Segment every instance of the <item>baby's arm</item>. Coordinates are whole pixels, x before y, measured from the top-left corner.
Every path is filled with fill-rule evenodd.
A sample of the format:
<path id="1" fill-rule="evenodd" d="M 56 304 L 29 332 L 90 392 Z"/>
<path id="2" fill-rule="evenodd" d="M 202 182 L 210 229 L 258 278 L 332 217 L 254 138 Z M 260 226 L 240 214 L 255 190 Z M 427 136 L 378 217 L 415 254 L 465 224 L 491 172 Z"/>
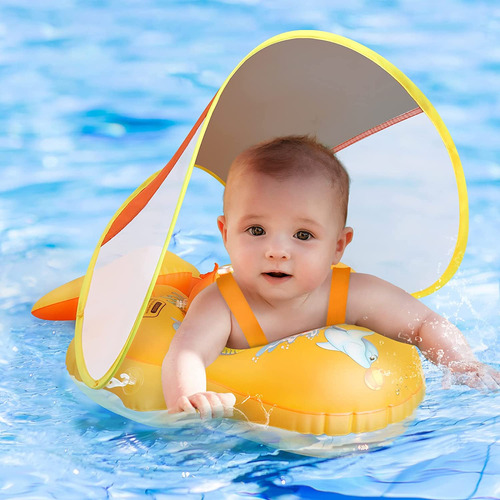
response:
<path id="1" fill-rule="evenodd" d="M 496 390 L 500 388 L 500 374 L 492 368 L 479 362 L 475 357 L 470 347 L 461 332 L 447 320 L 431 310 L 422 303 L 396 286 L 370 275 L 353 273 L 350 280 L 346 322 L 368 328 L 393 339 L 416 345 L 427 358 L 437 365 L 448 368 L 448 383 L 451 378 L 456 382 L 468 385 L 474 388 Z"/>
<path id="2" fill-rule="evenodd" d="M 189 413 L 199 411 L 202 418 L 213 417 L 231 416 L 235 399 L 234 395 L 227 393 L 206 392 L 206 369 L 219 355 L 225 346 L 230 332 L 230 313 L 215 285 L 211 285 L 204 290 L 194 299 L 188 312 L 175 335 L 162 366 L 162 383 L 165 400 L 170 413 L 174 413 L 183 411 Z"/>

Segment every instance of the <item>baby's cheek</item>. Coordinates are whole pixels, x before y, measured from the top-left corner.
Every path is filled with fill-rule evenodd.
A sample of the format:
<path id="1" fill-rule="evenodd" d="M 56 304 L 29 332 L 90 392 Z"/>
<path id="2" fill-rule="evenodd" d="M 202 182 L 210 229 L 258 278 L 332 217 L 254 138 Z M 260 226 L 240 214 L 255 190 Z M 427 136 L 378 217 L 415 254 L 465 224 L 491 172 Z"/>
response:
<path id="1" fill-rule="evenodd" d="M 241 264 L 248 260 L 249 249 L 247 245 L 245 245 L 238 241 L 231 241 L 226 247 L 233 266 L 237 265 L 241 265 Z"/>
<path id="2" fill-rule="evenodd" d="M 314 290 L 320 286 L 324 281 L 327 274 L 324 270 L 318 269 L 313 265 L 309 265 L 304 268 L 301 272 L 301 282 L 304 288 L 310 291 Z"/>
<path id="3" fill-rule="evenodd" d="M 255 265 L 255 254 L 247 247 L 242 247 L 239 251 L 234 253 L 231 257 L 232 257 L 232 261 L 233 267 L 235 266 L 239 267 L 242 271 L 246 271 L 250 268 Z"/>

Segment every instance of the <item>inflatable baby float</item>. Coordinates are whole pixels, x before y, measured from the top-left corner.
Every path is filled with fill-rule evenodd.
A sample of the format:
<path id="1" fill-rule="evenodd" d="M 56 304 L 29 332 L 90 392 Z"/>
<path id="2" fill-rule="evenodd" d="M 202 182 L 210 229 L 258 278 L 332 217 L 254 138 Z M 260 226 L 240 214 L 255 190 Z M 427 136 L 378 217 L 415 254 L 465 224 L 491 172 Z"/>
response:
<path id="1" fill-rule="evenodd" d="M 224 274 L 227 268 L 201 275 L 195 267 L 167 250 L 194 167 L 210 172 L 213 182 L 224 182 L 232 158 L 249 146 L 272 137 L 294 134 L 310 134 L 335 151 L 351 175 L 352 187 L 348 224 L 355 227 L 356 238 L 345 255 L 345 265 L 389 280 L 417 297 L 428 295 L 444 285 L 458 269 L 467 240 L 467 197 L 461 164 L 449 133 L 431 104 L 406 76 L 375 52 L 349 39 L 315 30 L 285 33 L 263 43 L 242 60 L 220 88 L 169 163 L 149 178 L 126 200 L 106 227 L 93 255 L 85 277 L 58 288 L 38 301 L 32 313 L 46 319 L 76 319 L 75 337 L 67 350 L 67 370 L 81 389 L 101 405 L 127 417 L 153 425 L 166 425 L 166 408 L 161 387 L 161 363 L 195 293 Z M 417 348 L 341 322 L 268 344 L 239 350 L 226 348 L 207 370 L 208 390 L 235 393 L 237 400 L 235 418 L 298 433 L 333 436 L 378 430 L 409 417 L 424 397 L 425 383 Z"/>
<path id="2" fill-rule="evenodd" d="M 237 397 L 236 416 L 257 424 L 263 424 L 303 433 L 336 435 L 377 430 L 407 417 L 423 398 L 425 386 L 420 361 L 416 349 L 365 330 L 346 325 L 336 325 L 303 333 L 261 346 L 245 349 L 225 349 L 207 371 L 208 389 L 220 392 L 233 392 Z M 166 425 L 168 421 L 161 383 L 161 365 L 175 332 L 183 318 L 190 301 L 200 289 L 217 279 L 218 269 L 201 276 L 195 268 L 168 251 L 162 267 L 164 272 L 157 281 L 140 326 L 126 355 L 111 378 L 101 390 L 86 390 L 89 397 L 105 407 L 135 420 L 158 426 Z M 34 315 L 71 317 L 71 300 L 67 284 L 45 296 L 34 308 Z M 86 387 L 79 372 L 75 339 L 68 348 L 66 360 L 68 372 L 84 391 Z M 180 276 L 184 276 L 184 286 L 180 286 Z M 76 281 L 69 284 L 74 291 Z"/>

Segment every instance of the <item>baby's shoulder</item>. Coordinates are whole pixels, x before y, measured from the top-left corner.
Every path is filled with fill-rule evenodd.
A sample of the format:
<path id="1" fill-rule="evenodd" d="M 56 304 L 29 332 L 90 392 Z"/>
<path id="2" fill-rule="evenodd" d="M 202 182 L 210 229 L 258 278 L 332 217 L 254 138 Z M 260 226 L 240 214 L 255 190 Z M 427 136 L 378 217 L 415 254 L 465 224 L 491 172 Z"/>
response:
<path id="1" fill-rule="evenodd" d="M 355 272 L 351 272 L 349 282 L 349 292 L 354 291 L 359 291 L 360 289 L 380 286 L 382 280 L 373 275 L 364 273 Z"/>
<path id="2" fill-rule="evenodd" d="M 215 284 L 211 284 L 197 294 L 189 306 L 182 324 L 182 333 L 190 332 L 213 340 L 219 338 L 225 344 L 231 330 L 231 320 L 230 313 Z"/>
<path id="3" fill-rule="evenodd" d="M 188 310 L 192 315 L 195 313 L 204 315 L 207 317 L 212 317 L 215 315 L 224 317 L 225 316 L 229 316 L 230 311 L 227 305 L 219 291 L 216 283 L 212 283 L 197 294 L 190 305 Z"/>
<path id="4" fill-rule="evenodd" d="M 408 293 L 396 286 L 380 278 L 369 274 L 359 273 L 352 273 L 350 277 L 346 315 L 349 323 L 356 324 L 363 318 L 368 315 L 373 318 L 378 318 L 387 314 L 387 312 L 404 306 L 409 307 L 415 300 Z"/>
<path id="5" fill-rule="evenodd" d="M 348 300 L 357 302 L 359 299 L 364 301 L 376 298 L 380 298 L 390 291 L 393 292 L 398 288 L 386 281 L 371 274 L 359 273 L 351 273 L 349 283 L 348 296 Z"/>
<path id="6" fill-rule="evenodd" d="M 365 293 L 369 292 L 378 293 L 384 290 L 391 289 L 391 290 L 398 289 L 396 286 L 376 276 L 369 274 L 363 273 L 353 272 L 350 274 L 349 287 L 349 293 L 355 293 L 355 294 L 363 292 Z"/>
<path id="7" fill-rule="evenodd" d="M 214 345 L 225 345 L 230 334 L 231 328 L 231 320 L 230 315 L 225 304 L 218 296 L 218 292 L 217 287 L 211 284 L 198 293 L 194 298 L 188 307 L 186 314 L 179 328 L 178 334 L 200 345 L 204 342 L 216 343 Z"/>

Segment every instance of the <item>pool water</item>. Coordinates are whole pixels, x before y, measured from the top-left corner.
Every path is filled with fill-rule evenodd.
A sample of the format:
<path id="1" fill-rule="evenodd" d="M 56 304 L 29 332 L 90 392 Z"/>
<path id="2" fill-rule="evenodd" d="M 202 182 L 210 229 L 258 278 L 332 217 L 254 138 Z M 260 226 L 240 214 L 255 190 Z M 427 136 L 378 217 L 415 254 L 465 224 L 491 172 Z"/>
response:
<path id="1" fill-rule="evenodd" d="M 124 419 L 99 407 L 77 390 L 64 369 L 65 351 L 73 335 L 73 323 L 39 321 L 29 314 L 33 302 L 47 291 L 84 273 L 95 244 L 112 214 L 136 186 L 165 164 L 230 71 L 254 47 L 275 34 L 296 29 L 319 29 L 350 37 L 379 52 L 407 74 L 431 100 L 451 132 L 461 156 L 469 191 L 470 211 L 469 243 L 461 269 L 448 285 L 424 301 L 460 327 L 480 359 L 499 368 L 500 172 L 498 144 L 500 64 L 499 40 L 500 10 L 493 1 L 333 1 L 313 0 L 303 7 L 291 1 L 224 0 L 217 1 L 105 0 L 4 0 L 0 6 L 0 457 L 0 498 L 44 499 L 159 498 L 208 499 L 279 498 L 370 498 L 485 499 L 500 498 L 499 394 L 483 394 L 461 386 L 442 391 L 440 370 L 423 361 L 428 385 L 426 397 L 400 435 L 328 458 L 308 457 L 282 451 L 243 438 L 220 423 L 190 424 L 174 429 L 153 429 Z M 206 186 L 203 172 L 196 174 L 172 248 L 204 271 L 227 259 L 216 235 L 215 217 L 220 211 L 220 186 Z M 214 189 L 213 206 L 201 206 L 196 195 L 206 189 Z"/>

